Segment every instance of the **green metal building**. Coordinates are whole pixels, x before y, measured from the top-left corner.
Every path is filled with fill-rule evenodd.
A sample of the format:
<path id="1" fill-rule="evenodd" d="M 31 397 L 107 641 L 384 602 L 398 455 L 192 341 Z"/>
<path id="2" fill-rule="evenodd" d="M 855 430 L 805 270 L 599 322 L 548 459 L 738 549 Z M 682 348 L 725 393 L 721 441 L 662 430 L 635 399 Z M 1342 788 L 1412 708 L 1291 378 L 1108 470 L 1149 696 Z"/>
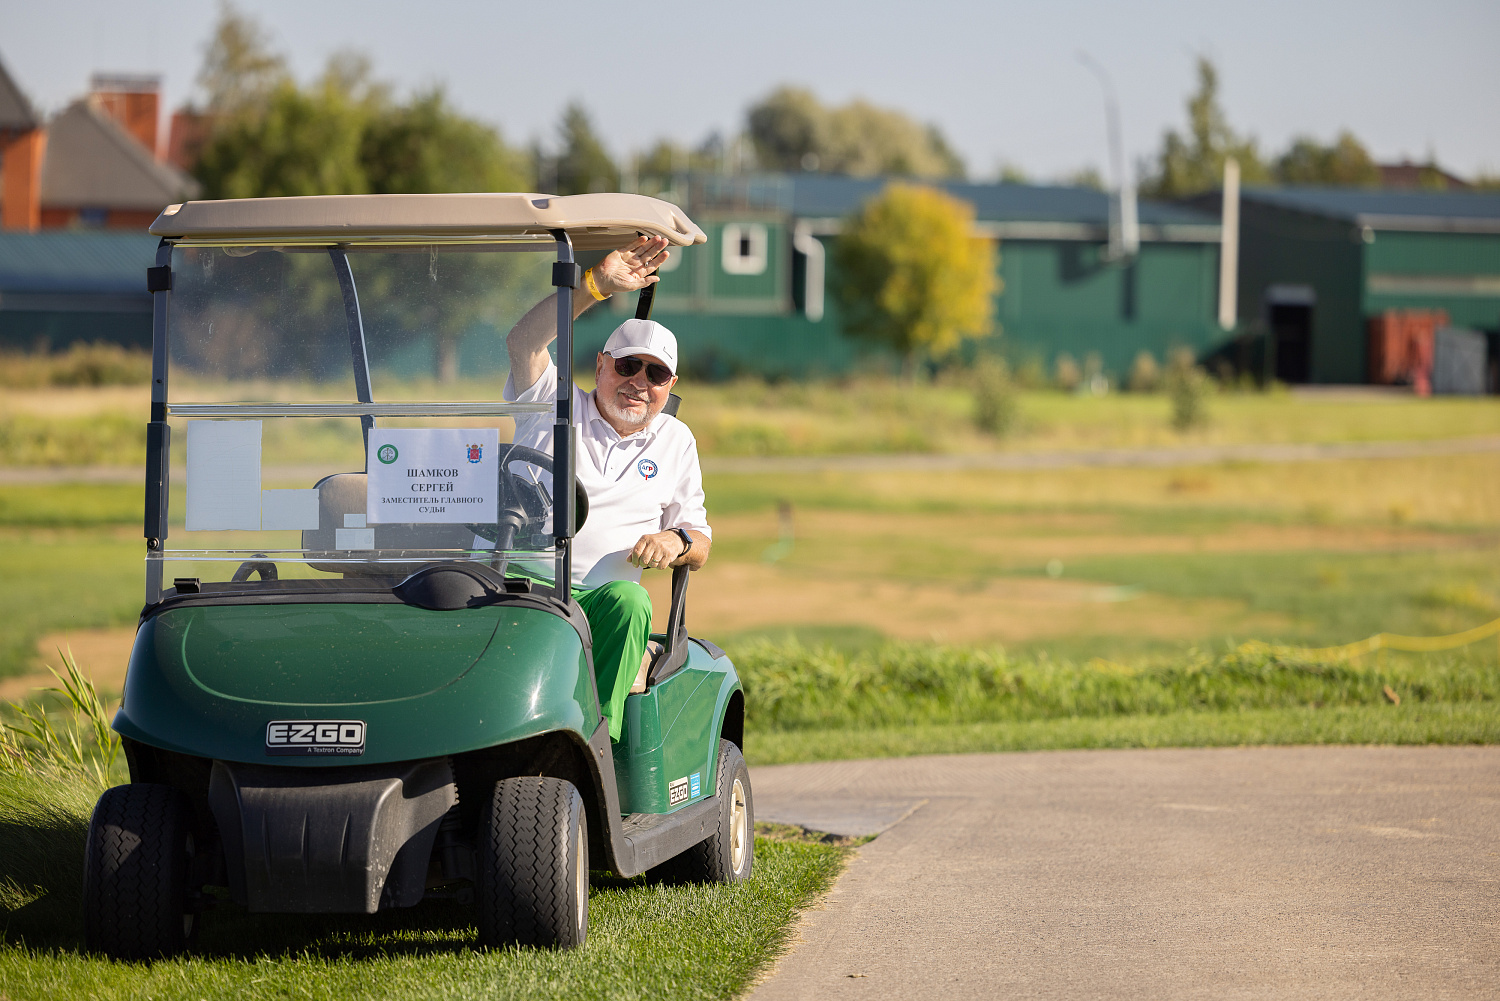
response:
<path id="1" fill-rule="evenodd" d="M 1388 309 L 1443 309 L 1453 325 L 1493 332 L 1500 328 L 1500 194 L 1305 188 L 1244 190 L 1241 203 L 1238 315 L 1245 329 L 1267 333 L 1274 345 L 1274 373 L 1285 382 L 1359 383 L 1366 382 L 1368 320 Z M 1217 210 L 1215 197 L 1199 203 L 1206 209 Z"/>
<path id="2" fill-rule="evenodd" d="M 145 269 L 153 264 L 158 239 L 148 234 L 90 231 L 45 231 L 37 233 L 0 233 L 0 350 L 62 350 L 76 342 L 106 341 L 149 351 L 152 334 L 151 296 L 145 290 Z"/>
<path id="3" fill-rule="evenodd" d="M 1033 358 L 1048 366 L 1064 351 L 1079 361 L 1097 353 L 1106 373 L 1124 374 L 1138 351 L 1149 350 L 1159 359 L 1179 345 L 1203 353 L 1226 336 L 1216 323 L 1219 219 L 1192 208 L 1149 202 L 1140 204 L 1140 250 L 1132 259 L 1106 261 L 1109 217 L 1108 194 L 1091 189 L 1021 185 L 948 183 L 941 187 L 974 205 L 979 232 L 1000 239 L 999 274 L 1003 284 L 996 301 L 997 336 L 984 346 L 1018 362 Z M 740 372 L 792 376 L 841 373 L 863 366 L 889 366 L 890 356 L 846 336 L 841 329 L 831 249 L 844 220 L 884 187 L 885 181 L 810 174 L 684 178 L 668 197 L 681 203 L 709 236 L 707 244 L 677 252 L 661 283 L 654 316 L 677 333 L 687 370 L 697 376 L 722 377 Z M 579 324 L 580 360 L 587 360 L 628 307 L 622 303 L 590 312 Z"/>

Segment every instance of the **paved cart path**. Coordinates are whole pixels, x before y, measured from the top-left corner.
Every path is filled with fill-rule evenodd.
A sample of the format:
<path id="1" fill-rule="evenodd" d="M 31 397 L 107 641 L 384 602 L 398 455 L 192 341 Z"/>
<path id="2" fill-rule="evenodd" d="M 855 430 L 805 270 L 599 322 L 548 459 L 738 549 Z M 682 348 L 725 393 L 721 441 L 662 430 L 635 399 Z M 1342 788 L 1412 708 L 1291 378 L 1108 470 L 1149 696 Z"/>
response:
<path id="1" fill-rule="evenodd" d="M 1023 997 L 1208 998 L 1264 997 L 1381 998 L 1495 997 L 1500 994 L 1500 747 L 1298 747 L 1054 752 L 930 757 L 754 768 L 757 819 L 839 827 L 838 833 L 885 832 L 861 849 L 822 907 L 804 914 L 793 949 L 750 996 L 755 1001 L 811 998 L 1000 998 Z"/>

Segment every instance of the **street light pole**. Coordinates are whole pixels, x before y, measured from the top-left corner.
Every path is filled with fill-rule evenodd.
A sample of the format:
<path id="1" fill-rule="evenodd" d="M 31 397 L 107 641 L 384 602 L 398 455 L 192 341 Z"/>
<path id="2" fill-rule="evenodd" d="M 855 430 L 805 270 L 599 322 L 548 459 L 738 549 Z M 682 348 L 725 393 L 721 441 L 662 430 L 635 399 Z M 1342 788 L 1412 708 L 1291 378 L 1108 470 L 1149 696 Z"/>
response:
<path id="1" fill-rule="evenodd" d="M 1077 54 L 1080 62 L 1096 76 L 1104 92 L 1108 143 L 1110 148 L 1111 171 L 1115 189 L 1111 193 L 1108 259 L 1112 261 L 1133 258 L 1139 250 L 1139 233 L 1135 186 L 1129 178 L 1123 150 L 1118 104 L 1112 82 L 1105 68 L 1084 51 Z"/>

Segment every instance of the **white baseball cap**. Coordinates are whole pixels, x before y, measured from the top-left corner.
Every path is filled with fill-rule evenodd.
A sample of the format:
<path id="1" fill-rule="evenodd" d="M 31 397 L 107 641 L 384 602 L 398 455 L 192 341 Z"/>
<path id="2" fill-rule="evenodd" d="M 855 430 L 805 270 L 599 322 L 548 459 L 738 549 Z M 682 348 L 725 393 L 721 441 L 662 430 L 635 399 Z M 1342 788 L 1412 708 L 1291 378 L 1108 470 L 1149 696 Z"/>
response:
<path id="1" fill-rule="evenodd" d="M 613 331 L 601 350 L 615 359 L 633 355 L 649 355 L 661 360 L 675 377 L 677 362 L 677 342 L 672 332 L 656 321 L 632 318 L 625 321 Z"/>

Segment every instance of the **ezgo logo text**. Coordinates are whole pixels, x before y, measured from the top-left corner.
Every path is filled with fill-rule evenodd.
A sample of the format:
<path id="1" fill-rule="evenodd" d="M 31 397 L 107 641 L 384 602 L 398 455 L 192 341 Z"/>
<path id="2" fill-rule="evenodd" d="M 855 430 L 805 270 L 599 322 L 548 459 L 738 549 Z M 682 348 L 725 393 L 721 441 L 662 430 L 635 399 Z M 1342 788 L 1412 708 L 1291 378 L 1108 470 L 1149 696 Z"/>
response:
<path id="1" fill-rule="evenodd" d="M 266 754 L 274 756 L 299 755 L 362 755 L 365 748 L 366 723 L 355 720 L 305 720 L 301 721 L 272 721 L 266 725 Z"/>

